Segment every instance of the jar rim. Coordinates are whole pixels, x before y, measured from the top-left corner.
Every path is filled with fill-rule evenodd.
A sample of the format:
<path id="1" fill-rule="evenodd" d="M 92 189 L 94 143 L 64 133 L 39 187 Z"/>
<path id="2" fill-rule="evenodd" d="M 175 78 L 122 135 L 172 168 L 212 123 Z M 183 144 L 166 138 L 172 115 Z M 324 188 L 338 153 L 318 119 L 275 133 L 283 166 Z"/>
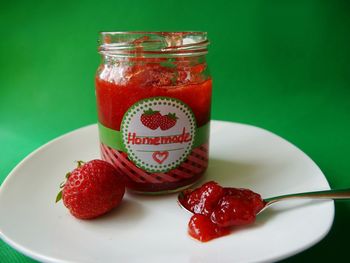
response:
<path id="1" fill-rule="evenodd" d="M 209 43 L 207 36 L 207 32 L 201 31 L 176 31 L 172 32 L 168 31 L 101 31 L 99 39 L 99 46 L 98 50 L 100 54 L 111 56 L 122 56 L 131 57 L 135 56 L 158 57 L 199 56 L 207 53 L 207 47 Z"/>

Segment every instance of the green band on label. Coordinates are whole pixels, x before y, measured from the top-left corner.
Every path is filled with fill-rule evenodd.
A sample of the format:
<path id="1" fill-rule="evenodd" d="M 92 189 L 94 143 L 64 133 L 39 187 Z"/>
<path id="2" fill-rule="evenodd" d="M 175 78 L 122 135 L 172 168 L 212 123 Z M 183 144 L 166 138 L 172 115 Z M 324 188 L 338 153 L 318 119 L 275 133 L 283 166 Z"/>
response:
<path id="1" fill-rule="evenodd" d="M 104 144 L 119 151 L 126 152 L 125 148 L 123 147 L 122 140 L 122 135 L 120 131 L 117 131 L 109 128 L 103 125 L 99 122 L 98 121 L 99 135 L 100 141 Z M 199 146 L 207 142 L 209 138 L 210 126 L 210 122 L 208 122 L 208 123 L 196 129 L 196 135 L 194 143 L 194 148 Z"/>
<path id="2" fill-rule="evenodd" d="M 125 148 L 123 147 L 122 140 L 122 135 L 120 131 L 117 131 L 109 128 L 103 125 L 99 122 L 98 121 L 99 135 L 100 141 L 104 144 L 119 151 L 125 152 Z"/>

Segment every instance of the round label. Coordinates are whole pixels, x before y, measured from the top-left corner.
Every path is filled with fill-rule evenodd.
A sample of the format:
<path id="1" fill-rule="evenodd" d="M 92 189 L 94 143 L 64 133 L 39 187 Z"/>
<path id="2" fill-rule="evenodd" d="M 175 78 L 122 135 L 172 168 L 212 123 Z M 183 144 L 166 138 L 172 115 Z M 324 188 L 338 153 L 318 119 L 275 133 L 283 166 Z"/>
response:
<path id="1" fill-rule="evenodd" d="M 121 123 L 122 143 L 130 159 L 139 167 L 148 172 L 162 173 L 175 168 L 183 162 L 191 152 L 194 143 L 196 128 L 196 122 L 192 110 L 183 102 L 174 98 L 164 97 L 152 97 L 137 102 L 126 112 Z"/>

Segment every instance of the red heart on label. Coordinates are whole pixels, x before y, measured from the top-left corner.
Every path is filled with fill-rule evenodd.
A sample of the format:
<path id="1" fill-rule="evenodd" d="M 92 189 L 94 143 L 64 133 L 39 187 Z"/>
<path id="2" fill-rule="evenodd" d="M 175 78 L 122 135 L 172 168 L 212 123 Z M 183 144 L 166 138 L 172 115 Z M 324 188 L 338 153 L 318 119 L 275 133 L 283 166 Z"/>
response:
<path id="1" fill-rule="evenodd" d="M 153 159 L 158 163 L 161 164 L 168 158 L 169 154 L 169 152 L 167 151 L 159 152 L 161 151 L 157 151 L 152 154 Z"/>

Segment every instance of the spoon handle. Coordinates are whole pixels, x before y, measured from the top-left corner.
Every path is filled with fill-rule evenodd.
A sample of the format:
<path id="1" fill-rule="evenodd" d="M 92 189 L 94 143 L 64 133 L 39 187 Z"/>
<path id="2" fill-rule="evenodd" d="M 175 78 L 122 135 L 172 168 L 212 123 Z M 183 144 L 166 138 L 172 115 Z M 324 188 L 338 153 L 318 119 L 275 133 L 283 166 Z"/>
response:
<path id="1" fill-rule="evenodd" d="M 350 199 L 350 188 L 345 189 L 330 190 L 322 191 L 310 192 L 284 195 L 275 197 L 264 199 L 268 204 L 271 204 L 281 200 L 294 199 L 298 199 L 302 198 L 307 199 Z"/>

